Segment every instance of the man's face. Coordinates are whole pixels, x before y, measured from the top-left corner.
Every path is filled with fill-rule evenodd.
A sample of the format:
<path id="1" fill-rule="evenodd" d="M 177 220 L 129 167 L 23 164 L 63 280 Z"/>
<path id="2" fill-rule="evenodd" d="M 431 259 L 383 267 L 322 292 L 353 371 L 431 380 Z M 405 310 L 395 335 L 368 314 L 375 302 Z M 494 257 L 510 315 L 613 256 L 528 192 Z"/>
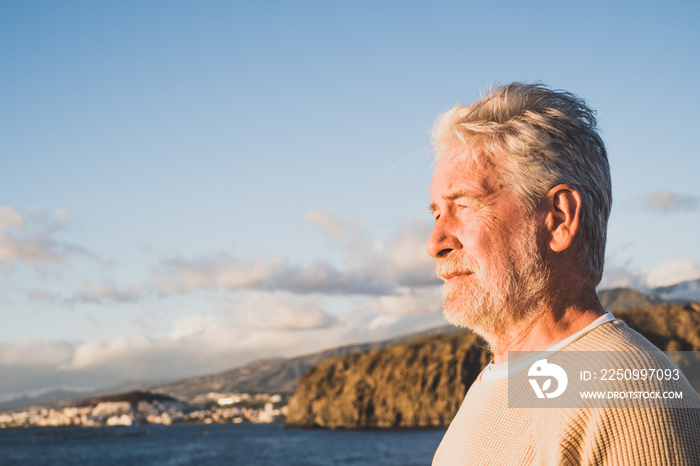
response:
<path id="1" fill-rule="evenodd" d="M 490 335 L 501 334 L 518 322 L 535 315 L 546 284 L 547 274 L 537 244 L 537 230 L 534 216 L 525 210 L 512 192 L 501 184 L 501 167 L 497 159 L 493 162 L 482 159 L 477 163 L 457 152 L 442 156 L 435 168 L 430 192 L 436 224 L 427 245 L 428 252 L 437 259 L 436 270 L 439 277 L 446 281 L 443 286 L 443 309 L 445 316 L 452 324 Z"/>

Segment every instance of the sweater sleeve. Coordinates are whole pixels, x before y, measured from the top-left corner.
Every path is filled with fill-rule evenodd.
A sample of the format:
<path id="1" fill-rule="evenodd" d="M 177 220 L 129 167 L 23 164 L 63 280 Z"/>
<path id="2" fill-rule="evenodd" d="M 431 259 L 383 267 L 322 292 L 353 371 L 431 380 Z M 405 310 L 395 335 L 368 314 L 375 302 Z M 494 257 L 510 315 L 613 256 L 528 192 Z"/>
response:
<path id="1" fill-rule="evenodd" d="M 576 415 L 571 420 L 560 443 L 560 464 L 605 465 L 700 465 L 700 440 L 697 428 L 700 423 L 700 409 L 668 408 L 589 408 L 576 411 Z"/>

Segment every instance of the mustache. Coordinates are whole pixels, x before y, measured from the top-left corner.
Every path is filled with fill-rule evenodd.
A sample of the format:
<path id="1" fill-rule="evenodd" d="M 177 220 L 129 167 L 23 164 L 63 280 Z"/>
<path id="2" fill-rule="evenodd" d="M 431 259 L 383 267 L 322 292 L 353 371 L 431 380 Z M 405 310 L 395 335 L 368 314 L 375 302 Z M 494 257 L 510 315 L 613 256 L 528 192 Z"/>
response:
<path id="1" fill-rule="evenodd" d="M 465 257 L 460 255 L 451 254 L 446 257 L 438 259 L 435 265 L 436 274 L 440 279 L 452 275 L 462 275 L 472 273 L 477 270 L 477 266 Z"/>

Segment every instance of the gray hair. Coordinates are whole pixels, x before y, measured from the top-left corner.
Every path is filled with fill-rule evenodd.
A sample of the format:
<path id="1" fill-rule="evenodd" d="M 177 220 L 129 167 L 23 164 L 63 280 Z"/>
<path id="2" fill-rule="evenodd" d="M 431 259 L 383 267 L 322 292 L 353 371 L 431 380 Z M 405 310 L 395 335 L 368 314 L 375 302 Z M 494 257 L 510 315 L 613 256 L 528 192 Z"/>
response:
<path id="1" fill-rule="evenodd" d="M 579 236 L 576 240 L 578 260 L 584 272 L 597 284 L 601 280 L 604 263 L 607 227 L 612 201 L 610 169 L 604 144 L 598 130 L 594 111 L 581 98 L 562 90 L 554 90 L 542 84 L 526 84 L 515 82 L 510 84 L 491 89 L 482 99 L 468 106 L 456 106 L 438 118 L 433 131 L 437 160 L 443 153 L 456 147 L 479 149 L 471 152 L 490 158 L 497 157 L 505 162 L 503 180 L 527 209 L 533 211 L 551 188 L 559 184 L 567 184 L 579 192 L 582 200 Z"/>

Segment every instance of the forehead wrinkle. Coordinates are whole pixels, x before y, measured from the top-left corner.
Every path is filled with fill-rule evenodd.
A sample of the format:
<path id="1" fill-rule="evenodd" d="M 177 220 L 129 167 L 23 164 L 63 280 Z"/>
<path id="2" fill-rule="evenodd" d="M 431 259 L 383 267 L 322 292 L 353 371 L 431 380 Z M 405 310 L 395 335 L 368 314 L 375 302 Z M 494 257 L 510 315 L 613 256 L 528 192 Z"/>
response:
<path id="1" fill-rule="evenodd" d="M 465 198 L 477 201 L 483 204 L 498 194 L 504 187 L 502 169 L 498 161 L 488 157 L 478 157 L 474 155 L 467 152 L 455 152 L 447 153 L 437 162 L 433 176 L 433 183 L 436 175 L 443 180 L 444 185 L 441 189 L 445 194 L 431 193 L 439 196 L 429 205 L 429 210 L 432 214 L 440 211 L 438 204 L 442 201 L 450 203 L 460 198 Z"/>
<path id="2" fill-rule="evenodd" d="M 462 156 L 458 155 L 452 155 L 446 162 L 452 166 L 450 171 L 463 175 L 454 179 L 452 184 L 473 186 L 472 191 L 480 190 L 489 193 L 495 192 L 502 187 L 502 182 L 504 174 L 504 165 L 502 161 L 497 159 L 481 157 L 471 158 L 466 159 Z M 464 188 L 456 185 L 455 190 L 460 190 L 469 191 L 471 187 Z"/>

